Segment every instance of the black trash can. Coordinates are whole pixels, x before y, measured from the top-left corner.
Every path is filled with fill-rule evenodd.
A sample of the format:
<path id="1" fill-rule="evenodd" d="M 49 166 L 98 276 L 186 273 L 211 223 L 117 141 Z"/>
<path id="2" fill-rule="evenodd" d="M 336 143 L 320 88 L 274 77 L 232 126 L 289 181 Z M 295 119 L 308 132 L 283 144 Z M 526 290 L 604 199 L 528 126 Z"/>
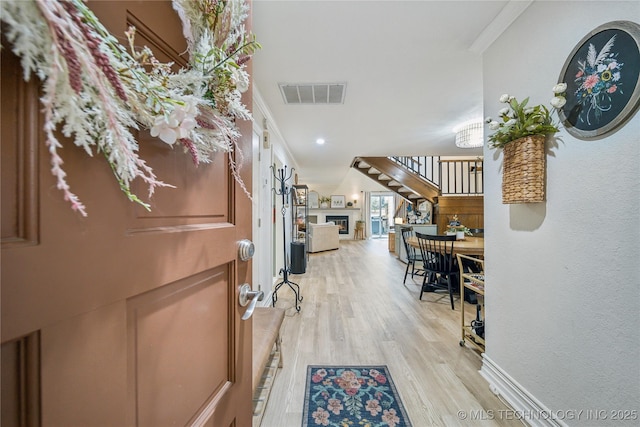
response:
<path id="1" fill-rule="evenodd" d="M 291 242 L 291 259 L 290 274 L 304 274 L 306 271 L 305 242 Z"/>

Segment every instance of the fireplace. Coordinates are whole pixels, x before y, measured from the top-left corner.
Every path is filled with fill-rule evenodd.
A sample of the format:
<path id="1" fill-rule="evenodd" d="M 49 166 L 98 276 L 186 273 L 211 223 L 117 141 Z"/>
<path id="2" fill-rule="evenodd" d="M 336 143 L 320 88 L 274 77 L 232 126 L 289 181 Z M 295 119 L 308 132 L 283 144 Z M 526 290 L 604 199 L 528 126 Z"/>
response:
<path id="1" fill-rule="evenodd" d="M 349 216 L 338 216 L 326 215 L 326 221 L 329 222 L 333 222 L 337 225 L 339 226 L 339 234 L 349 234 Z"/>

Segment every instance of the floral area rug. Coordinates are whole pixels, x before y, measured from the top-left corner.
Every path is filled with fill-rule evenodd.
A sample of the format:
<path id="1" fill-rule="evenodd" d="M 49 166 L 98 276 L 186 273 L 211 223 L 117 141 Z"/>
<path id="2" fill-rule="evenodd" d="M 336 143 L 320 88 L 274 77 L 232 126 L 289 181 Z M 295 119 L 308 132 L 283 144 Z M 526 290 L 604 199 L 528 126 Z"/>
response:
<path id="1" fill-rule="evenodd" d="M 305 402 L 303 414 L 302 427 L 324 426 L 347 427 L 410 427 L 411 424 L 386 366 L 308 366 L 306 382 Z"/>

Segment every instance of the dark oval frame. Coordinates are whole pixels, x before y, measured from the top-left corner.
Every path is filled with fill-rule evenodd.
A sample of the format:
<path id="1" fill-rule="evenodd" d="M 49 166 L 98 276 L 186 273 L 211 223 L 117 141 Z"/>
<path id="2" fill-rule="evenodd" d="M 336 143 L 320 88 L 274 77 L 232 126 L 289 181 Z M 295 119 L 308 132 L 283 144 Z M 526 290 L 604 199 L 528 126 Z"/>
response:
<path id="1" fill-rule="evenodd" d="M 598 27 L 589 33 L 577 44 L 569 55 L 560 73 L 559 82 L 564 82 L 568 85 L 566 94 L 567 104 L 558 110 L 559 117 L 567 131 L 577 139 L 590 140 L 603 138 L 622 128 L 634 115 L 640 107 L 640 24 L 629 21 L 612 21 Z M 578 87 L 576 83 L 576 71 L 583 53 L 589 49 L 589 45 L 595 39 L 601 38 L 604 32 L 608 34 L 622 34 L 622 43 L 628 43 L 623 46 L 623 50 L 631 52 L 635 55 L 622 65 L 625 73 L 630 73 L 632 82 L 635 76 L 635 85 L 623 89 L 631 92 L 629 95 L 625 94 L 621 102 L 617 96 L 618 103 L 610 99 L 611 103 L 610 108 L 606 113 L 613 109 L 612 113 L 607 115 L 605 122 L 600 125 L 580 125 L 577 117 L 583 113 L 584 104 L 579 102 L 576 96 Z M 589 118 L 589 111 L 587 111 L 587 121 Z"/>

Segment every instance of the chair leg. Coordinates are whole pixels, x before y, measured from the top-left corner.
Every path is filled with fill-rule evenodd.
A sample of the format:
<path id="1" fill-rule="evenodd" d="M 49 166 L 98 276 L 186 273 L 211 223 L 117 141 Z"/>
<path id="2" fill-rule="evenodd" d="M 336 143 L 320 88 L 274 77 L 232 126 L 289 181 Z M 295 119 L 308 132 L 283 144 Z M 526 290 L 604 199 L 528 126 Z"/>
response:
<path id="1" fill-rule="evenodd" d="M 424 292 L 430 292 L 434 290 L 434 288 L 432 284 L 433 283 L 437 280 L 437 276 L 435 273 L 431 272 L 424 271 L 423 279 L 422 283 L 420 296 L 419 299 L 421 300 Z"/>
<path id="2" fill-rule="evenodd" d="M 426 287 L 427 279 L 430 276 L 426 274 L 425 274 L 423 278 L 419 300 L 421 300 Z"/>
<path id="3" fill-rule="evenodd" d="M 454 310 L 454 304 L 453 289 L 452 284 L 451 275 L 447 275 L 448 291 L 449 291 L 451 306 L 452 310 Z"/>
<path id="4" fill-rule="evenodd" d="M 438 279 L 436 273 L 430 272 L 428 273 L 424 273 L 428 275 L 428 282 L 431 283 L 435 283 L 437 280 Z"/>
<path id="5" fill-rule="evenodd" d="M 413 264 L 414 263 L 408 260 L 407 263 L 406 270 L 405 268 L 405 273 L 403 281 L 403 285 L 404 284 L 406 283 L 406 279 L 408 274 L 409 266 L 411 264 Z"/>

